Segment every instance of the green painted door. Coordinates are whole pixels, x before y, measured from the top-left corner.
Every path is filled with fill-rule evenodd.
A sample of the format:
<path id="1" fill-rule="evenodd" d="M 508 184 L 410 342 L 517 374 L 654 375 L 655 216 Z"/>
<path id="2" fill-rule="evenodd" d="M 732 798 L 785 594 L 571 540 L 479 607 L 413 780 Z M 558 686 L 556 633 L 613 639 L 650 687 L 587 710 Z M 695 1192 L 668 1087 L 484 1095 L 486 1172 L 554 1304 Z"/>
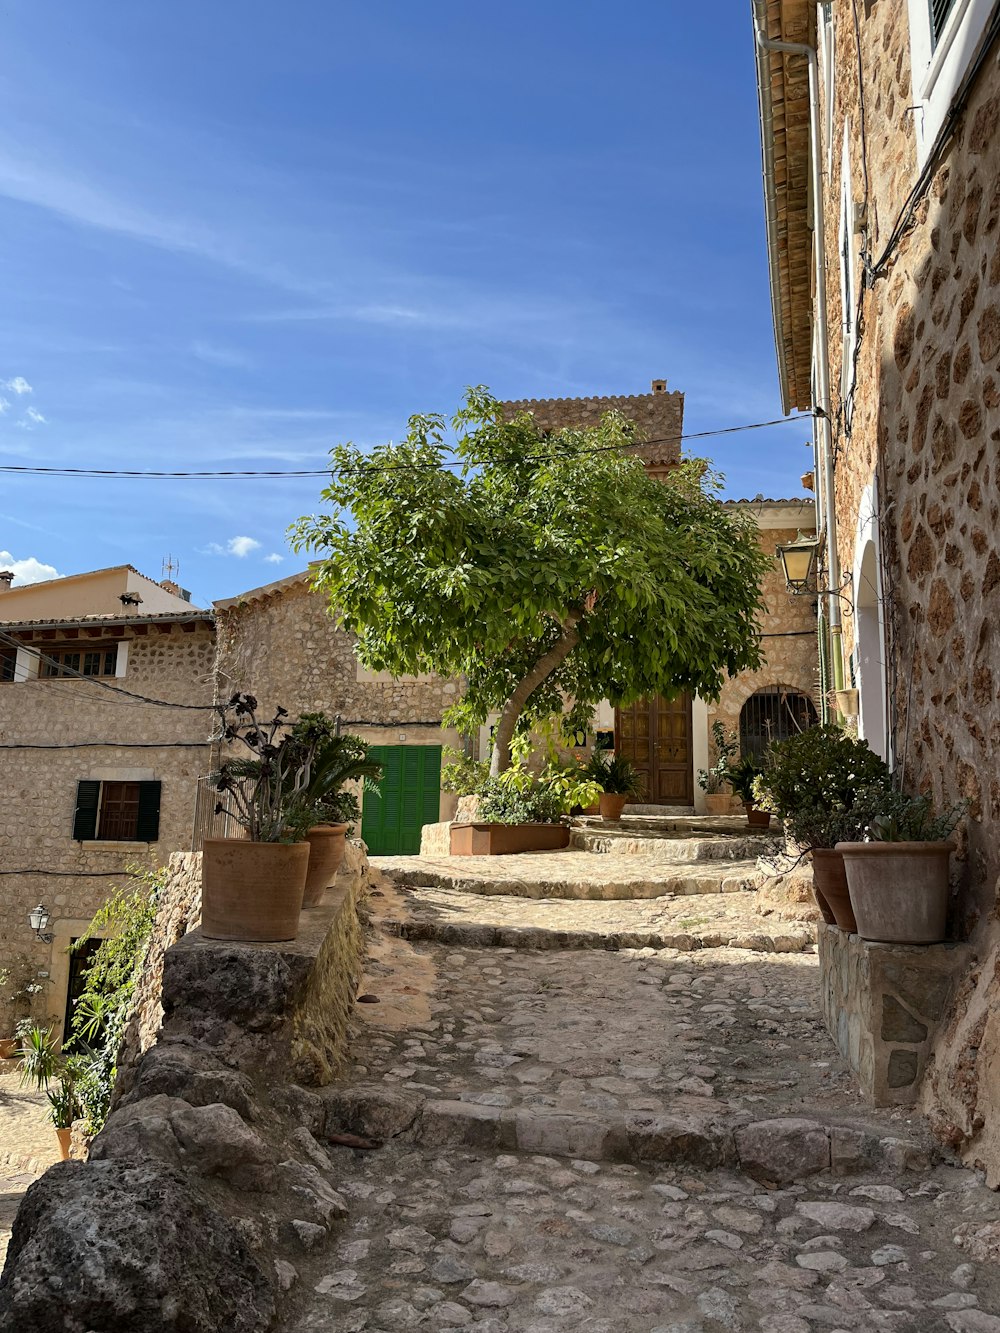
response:
<path id="1" fill-rule="evenodd" d="M 372 855 L 410 855 L 419 853 L 422 826 L 439 820 L 442 747 L 436 746 L 403 745 L 399 746 L 372 746 L 370 755 L 383 765 L 383 773 L 378 792 L 366 791 L 363 802 L 362 835 Z"/>

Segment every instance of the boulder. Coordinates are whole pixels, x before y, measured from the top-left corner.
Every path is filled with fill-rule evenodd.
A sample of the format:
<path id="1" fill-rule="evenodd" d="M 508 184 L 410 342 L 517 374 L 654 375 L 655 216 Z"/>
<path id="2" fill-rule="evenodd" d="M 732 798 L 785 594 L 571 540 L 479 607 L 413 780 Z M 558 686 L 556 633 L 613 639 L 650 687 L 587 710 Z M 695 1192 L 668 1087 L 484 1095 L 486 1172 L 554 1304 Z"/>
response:
<path id="1" fill-rule="evenodd" d="M 158 1094 L 138 1102 L 130 1102 L 112 1113 L 94 1143 L 91 1153 L 93 1160 L 121 1159 L 134 1160 L 151 1158 L 196 1169 L 205 1176 L 221 1174 L 240 1168 L 273 1161 L 273 1155 L 262 1137 L 230 1107 L 219 1103 L 196 1107 L 181 1099 Z"/>
<path id="2" fill-rule="evenodd" d="M 827 1128 L 818 1122 L 802 1118 L 789 1117 L 756 1122 L 738 1128 L 735 1132 L 736 1147 L 742 1169 L 753 1178 L 770 1183 L 788 1183 L 828 1169 L 831 1164 L 831 1146 Z"/>
<path id="3" fill-rule="evenodd" d="M 253 1333 L 269 1326 L 275 1312 L 274 1289 L 233 1224 L 199 1197 L 178 1171 L 154 1160 L 138 1162 L 108 1161 L 57 1164 L 29 1188 L 16 1218 L 0 1290 L 0 1333 L 85 1333 L 89 1330 L 113 1330 L 117 1333 Z"/>

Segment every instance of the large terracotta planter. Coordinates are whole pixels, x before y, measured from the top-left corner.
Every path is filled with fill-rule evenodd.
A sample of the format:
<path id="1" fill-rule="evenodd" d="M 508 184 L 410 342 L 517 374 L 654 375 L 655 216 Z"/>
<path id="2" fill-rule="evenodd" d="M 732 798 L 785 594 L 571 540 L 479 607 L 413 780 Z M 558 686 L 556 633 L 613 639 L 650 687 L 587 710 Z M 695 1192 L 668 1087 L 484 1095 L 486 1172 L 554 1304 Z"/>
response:
<path id="1" fill-rule="evenodd" d="M 731 804 L 731 797 L 726 793 L 706 793 L 705 798 L 706 813 L 713 815 L 724 815 L 729 813 Z"/>
<path id="2" fill-rule="evenodd" d="M 599 798 L 599 812 L 602 819 L 617 821 L 621 819 L 622 812 L 629 799 L 626 795 L 607 793 L 602 793 Z"/>
<path id="3" fill-rule="evenodd" d="M 857 927 L 849 893 L 844 860 L 839 850 L 823 849 L 813 849 L 812 854 L 813 882 L 814 894 L 824 920 L 827 924 L 833 924 L 850 933 L 857 933 Z"/>
<path id="4" fill-rule="evenodd" d="M 0 1038 L 0 1060 L 8 1060 L 14 1058 L 16 1052 L 18 1048 L 18 1042 L 16 1038 Z"/>
<path id="5" fill-rule="evenodd" d="M 55 1131 L 59 1144 L 61 1159 L 65 1161 L 70 1159 L 70 1151 L 72 1132 L 72 1128 L 57 1128 Z"/>
<path id="6" fill-rule="evenodd" d="M 205 838 L 203 851 L 202 934 L 208 938 L 252 942 L 271 942 L 291 940 L 296 937 L 309 859 L 309 843 L 260 843 L 237 839 Z"/>
<path id="7" fill-rule="evenodd" d="M 770 827 L 771 815 L 769 812 L 758 809 L 750 803 L 745 802 L 744 807 L 747 817 L 747 822 L 749 827 L 754 828 L 766 829 Z"/>
<path id="8" fill-rule="evenodd" d="M 331 884 L 344 859 L 346 844 L 346 835 L 349 825 L 345 823 L 334 825 L 317 825 L 305 835 L 309 846 L 309 858 L 303 898 L 303 908 L 317 907 L 321 902 L 325 891 Z"/>
<path id="9" fill-rule="evenodd" d="M 506 855 L 527 852 L 538 852 L 564 849 L 569 843 L 569 829 L 567 825 L 534 823 L 530 824 L 469 823 L 451 825 L 451 855 Z"/>
<path id="10" fill-rule="evenodd" d="M 944 941 L 949 894 L 949 858 L 956 845 L 949 841 L 936 842 L 893 842 L 839 843 L 836 850 L 843 855 L 859 935 L 866 940 L 905 944 L 930 944 Z"/>

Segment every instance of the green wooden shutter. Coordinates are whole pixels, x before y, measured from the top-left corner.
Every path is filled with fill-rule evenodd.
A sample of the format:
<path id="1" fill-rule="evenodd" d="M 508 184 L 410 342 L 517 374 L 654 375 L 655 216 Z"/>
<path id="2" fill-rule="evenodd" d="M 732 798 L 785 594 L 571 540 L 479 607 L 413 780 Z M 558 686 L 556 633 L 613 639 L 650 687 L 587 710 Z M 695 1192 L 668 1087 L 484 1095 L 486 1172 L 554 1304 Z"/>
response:
<path id="1" fill-rule="evenodd" d="M 73 839 L 79 841 L 94 840 L 96 836 L 97 819 L 101 782 L 93 780 L 79 780 L 78 785 L 73 830 Z"/>
<path id="2" fill-rule="evenodd" d="M 363 804 L 362 835 L 372 855 L 410 855 L 419 853 L 422 825 L 437 821 L 440 805 L 441 746 L 373 746 L 371 754 L 384 768 L 377 792 L 366 791 Z"/>
<path id="3" fill-rule="evenodd" d="M 152 842 L 158 841 L 159 829 L 161 786 L 160 781 L 141 781 L 139 785 L 139 799 L 136 828 L 136 837 L 137 841 Z"/>

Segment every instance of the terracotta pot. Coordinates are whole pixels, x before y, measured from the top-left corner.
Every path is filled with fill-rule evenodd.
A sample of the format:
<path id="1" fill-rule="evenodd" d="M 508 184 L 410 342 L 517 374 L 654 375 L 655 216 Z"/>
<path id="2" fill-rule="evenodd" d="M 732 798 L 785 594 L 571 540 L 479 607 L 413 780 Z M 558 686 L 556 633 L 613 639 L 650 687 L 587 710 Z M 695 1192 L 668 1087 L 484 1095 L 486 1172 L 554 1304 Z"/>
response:
<path id="1" fill-rule="evenodd" d="M 600 812 L 600 807 L 598 802 L 595 802 L 582 809 L 582 814 L 589 816 L 597 816 Z"/>
<path id="2" fill-rule="evenodd" d="M 534 824 L 464 823 L 452 825 L 450 833 L 450 855 L 500 855 L 559 850 L 569 845 L 569 827 L 562 824 Z"/>
<path id="3" fill-rule="evenodd" d="M 813 849 L 812 854 L 813 882 L 814 894 L 826 924 L 833 924 L 850 933 L 857 933 L 857 927 L 849 893 L 844 860 L 839 850 L 825 849 Z"/>
<path id="4" fill-rule="evenodd" d="M 16 1038 L 0 1038 L 0 1060 L 8 1060 L 14 1058 L 16 1052 L 18 1048 L 19 1044 Z"/>
<path id="5" fill-rule="evenodd" d="M 309 858 L 309 843 L 259 843 L 241 839 L 205 838 L 203 852 L 202 933 L 206 938 L 255 942 L 290 941 L 296 937 Z"/>
<path id="6" fill-rule="evenodd" d="M 57 1128 L 55 1132 L 59 1143 L 61 1159 L 65 1161 L 70 1159 L 70 1149 L 72 1133 L 72 1128 Z"/>
<path id="7" fill-rule="evenodd" d="M 724 815 L 729 813 L 731 803 L 731 799 L 729 795 L 725 793 L 706 793 L 705 797 L 706 813 L 714 815 Z"/>
<path id="8" fill-rule="evenodd" d="M 764 829 L 769 828 L 771 820 L 770 813 L 753 807 L 751 803 L 744 803 L 744 807 L 747 817 L 748 826 L 752 828 L 760 828 Z"/>
<path id="9" fill-rule="evenodd" d="M 839 843 L 836 850 L 844 856 L 851 899 L 857 921 L 857 933 L 866 940 L 904 944 L 930 944 L 944 941 L 949 897 L 949 859 L 956 846 L 952 841 L 937 842 L 895 842 Z"/>
<path id="10" fill-rule="evenodd" d="M 326 890 L 331 884 L 344 859 L 346 844 L 346 835 L 349 825 L 345 824 L 319 825 L 310 830 L 306 836 L 309 846 L 309 858 L 303 898 L 303 909 L 319 906 Z"/>
<path id="11" fill-rule="evenodd" d="M 616 821 L 621 819 L 622 812 L 629 799 L 627 796 L 609 793 L 602 793 L 599 798 L 599 812 L 602 819 Z"/>

